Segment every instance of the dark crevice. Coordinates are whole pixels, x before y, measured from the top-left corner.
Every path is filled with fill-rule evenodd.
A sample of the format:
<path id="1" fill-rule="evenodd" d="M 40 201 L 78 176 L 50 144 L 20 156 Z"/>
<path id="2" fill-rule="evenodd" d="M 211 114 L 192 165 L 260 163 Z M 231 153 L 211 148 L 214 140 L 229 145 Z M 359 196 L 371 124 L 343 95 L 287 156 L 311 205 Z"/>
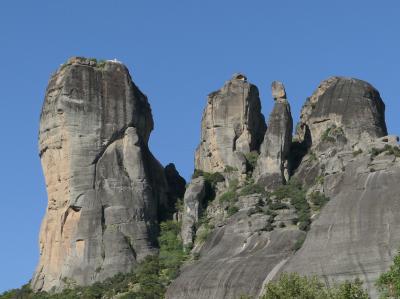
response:
<path id="1" fill-rule="evenodd" d="M 291 143 L 290 151 L 288 155 L 288 166 L 289 176 L 291 177 L 300 165 L 304 157 L 307 153 L 312 144 L 312 140 L 311 133 L 308 126 L 306 124 L 305 127 L 305 132 L 304 137 L 302 142 L 296 141 Z"/>

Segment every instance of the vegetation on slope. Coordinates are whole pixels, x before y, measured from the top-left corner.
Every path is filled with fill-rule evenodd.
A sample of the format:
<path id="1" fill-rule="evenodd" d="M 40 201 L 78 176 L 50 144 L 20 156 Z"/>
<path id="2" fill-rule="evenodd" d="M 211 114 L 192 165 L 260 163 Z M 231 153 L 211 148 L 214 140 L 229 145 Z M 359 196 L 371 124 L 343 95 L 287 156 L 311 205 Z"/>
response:
<path id="1" fill-rule="evenodd" d="M 282 200 L 287 198 L 290 199 L 290 203 L 296 210 L 298 218 L 298 227 L 302 230 L 307 231 L 311 223 L 311 219 L 310 206 L 306 198 L 306 191 L 298 181 L 294 180 L 290 180 L 289 183 L 280 187 L 275 191 L 273 193 L 277 200 Z"/>
<path id="2" fill-rule="evenodd" d="M 395 256 L 393 265 L 391 265 L 390 269 L 386 272 L 381 275 L 377 281 L 376 285 L 381 294 L 381 299 L 396 298 L 400 298 L 400 250 L 399 253 Z"/>
<path id="3" fill-rule="evenodd" d="M 260 298 L 265 299 L 285 299 L 290 298 L 303 299 L 366 299 L 370 298 L 367 293 L 363 288 L 361 280 L 356 280 L 352 282 L 347 281 L 328 288 L 317 276 L 311 277 L 301 276 L 295 273 L 283 273 L 277 281 L 268 283 L 266 287 L 265 294 Z"/>

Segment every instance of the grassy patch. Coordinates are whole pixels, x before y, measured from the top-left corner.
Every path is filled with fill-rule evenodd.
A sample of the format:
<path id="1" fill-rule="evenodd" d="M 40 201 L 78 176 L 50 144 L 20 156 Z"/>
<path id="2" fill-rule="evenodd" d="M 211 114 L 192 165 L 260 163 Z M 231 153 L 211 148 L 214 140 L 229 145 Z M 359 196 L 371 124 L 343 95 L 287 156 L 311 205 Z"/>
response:
<path id="1" fill-rule="evenodd" d="M 249 185 L 245 185 L 239 192 L 239 195 L 242 196 L 244 196 L 254 194 L 261 194 L 265 195 L 266 193 L 264 187 L 260 186 L 262 185 L 254 184 L 247 184 Z"/>
<path id="2" fill-rule="evenodd" d="M 321 137 L 321 141 L 327 142 L 331 142 L 332 143 L 336 141 L 339 136 L 344 136 L 344 132 L 342 128 L 335 125 L 332 125 L 332 126 L 326 129 L 323 133 Z"/>
<path id="3" fill-rule="evenodd" d="M 329 200 L 329 198 L 327 197 L 322 193 L 318 191 L 314 192 L 312 192 L 309 197 L 311 203 L 318 209 L 319 209 L 326 204 Z"/>
<path id="4" fill-rule="evenodd" d="M 400 157 L 400 149 L 398 146 L 394 146 L 386 144 L 383 148 L 379 149 L 375 148 L 372 148 L 370 152 L 371 156 L 375 157 L 376 156 L 384 152 L 387 152 L 384 154 L 389 155 L 393 155 L 397 157 Z"/>

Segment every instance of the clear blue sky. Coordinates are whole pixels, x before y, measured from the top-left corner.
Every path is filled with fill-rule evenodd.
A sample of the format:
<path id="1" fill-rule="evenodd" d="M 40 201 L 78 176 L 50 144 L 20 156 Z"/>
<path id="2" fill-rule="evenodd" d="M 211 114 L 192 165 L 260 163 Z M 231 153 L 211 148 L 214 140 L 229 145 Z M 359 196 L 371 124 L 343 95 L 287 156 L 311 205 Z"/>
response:
<path id="1" fill-rule="evenodd" d="M 394 134 L 400 134 L 400 89 L 400 4 L 399 0 L 375 1 L 370 0 L 244 1 L 227 0 L 177 1 L 99 1 L 35 1 L 1 0 L 0 5 L 0 123 L 2 143 L 0 149 L 1 168 L 0 181 L 1 216 L 0 223 L 0 292 L 21 285 L 30 279 L 38 259 L 38 231 L 46 208 L 47 200 L 37 147 L 39 116 L 45 90 L 50 74 L 70 56 L 82 56 L 121 60 L 128 66 L 135 82 L 148 97 L 152 107 L 156 127 L 149 142 L 153 153 L 164 165 L 172 160 L 187 179 L 193 170 L 194 151 L 199 141 L 201 115 L 208 93 L 217 89 L 236 71 L 244 72 L 260 90 L 264 114 L 268 116 L 272 103 L 269 86 L 272 80 L 280 80 L 285 83 L 296 123 L 302 104 L 322 80 L 332 75 L 340 75 L 356 77 L 370 82 L 379 90 L 386 104 L 386 112 L 389 131 Z"/>

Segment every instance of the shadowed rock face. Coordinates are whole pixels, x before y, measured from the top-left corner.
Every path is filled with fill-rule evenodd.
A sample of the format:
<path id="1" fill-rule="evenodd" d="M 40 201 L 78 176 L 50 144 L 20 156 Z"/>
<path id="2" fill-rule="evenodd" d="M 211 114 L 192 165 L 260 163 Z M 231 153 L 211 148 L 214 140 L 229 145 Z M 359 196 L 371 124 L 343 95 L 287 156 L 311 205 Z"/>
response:
<path id="1" fill-rule="evenodd" d="M 224 86 L 221 90 L 211 93 L 208 98 L 207 105 L 203 113 L 201 129 L 201 141 L 199 146 L 196 151 L 195 162 L 195 168 L 201 170 L 208 172 L 212 172 L 223 171 L 228 166 L 237 168 L 242 173 L 246 173 L 246 160 L 244 154 L 254 150 L 258 150 L 263 138 L 266 128 L 264 117 L 261 112 L 261 105 L 257 87 L 247 82 L 247 78 L 240 74 L 236 74 L 230 81 L 226 82 Z"/>
<path id="2" fill-rule="evenodd" d="M 184 208 L 182 218 L 182 226 L 181 233 L 182 241 L 184 246 L 189 246 L 193 244 L 193 239 L 195 232 L 194 226 L 198 221 L 201 215 L 206 194 L 206 185 L 205 181 L 203 177 L 199 177 L 192 180 L 189 185 L 185 193 L 184 198 Z"/>
<path id="3" fill-rule="evenodd" d="M 48 207 L 42 224 L 40 238 L 40 261 L 31 283 L 33 290 L 58 290 L 73 284 L 86 285 L 121 272 L 130 271 L 138 261 L 156 250 L 155 244 L 158 231 L 157 220 L 159 207 L 168 207 L 168 187 L 163 168 L 149 151 L 147 144 L 153 125 L 151 110 L 146 97 L 132 82 L 128 71 L 125 66 L 117 62 L 98 63 L 84 58 L 72 58 L 53 75 L 48 86 L 40 120 L 39 149 L 48 195 Z"/>
<path id="4" fill-rule="evenodd" d="M 268 189 L 272 189 L 280 185 L 285 182 L 285 165 L 290 148 L 292 139 L 293 123 L 289 102 L 287 101 L 284 87 L 281 82 L 274 81 L 272 84 L 272 92 L 275 102 L 273 109 L 269 117 L 267 130 L 265 134 L 263 142 L 260 148 L 260 153 L 253 176 L 258 183 L 264 186 Z"/>

